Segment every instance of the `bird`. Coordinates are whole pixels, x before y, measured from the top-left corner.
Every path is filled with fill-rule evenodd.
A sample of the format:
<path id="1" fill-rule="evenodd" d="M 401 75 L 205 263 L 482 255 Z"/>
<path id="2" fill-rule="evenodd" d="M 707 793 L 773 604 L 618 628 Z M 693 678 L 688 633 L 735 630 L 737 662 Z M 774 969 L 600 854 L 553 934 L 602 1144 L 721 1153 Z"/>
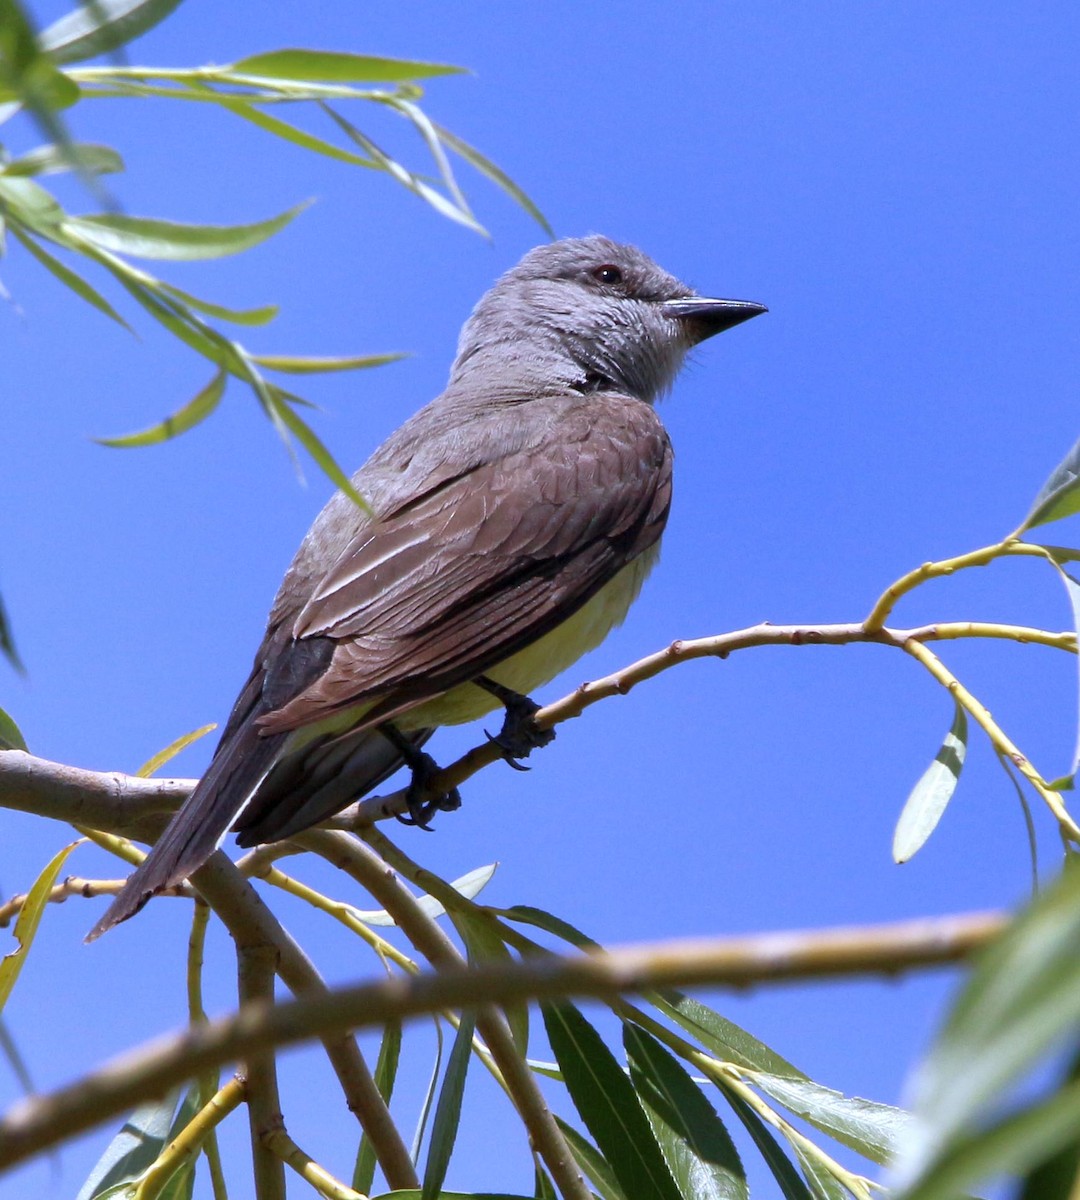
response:
<path id="1" fill-rule="evenodd" d="M 555 241 L 532 249 L 481 298 L 464 324 L 446 390 L 396 429 L 351 479 L 365 506 L 340 490 L 330 499 L 301 543 L 273 602 L 262 642 L 205 774 L 88 936 L 89 941 L 138 912 L 151 897 L 196 872 L 232 828 L 241 848 L 287 838 L 325 820 L 405 766 L 411 770 L 407 821 L 427 827 L 436 812 L 460 804 L 456 790 L 432 797 L 427 784 L 437 767 L 421 748 L 438 726 L 469 722 L 503 706 L 504 724 L 492 741 L 512 765 L 554 736 L 531 721 L 538 707 L 528 694 L 574 663 L 622 622 L 656 560 L 671 501 L 673 452 L 653 403 L 669 390 L 688 352 L 706 339 L 767 311 L 760 303 L 700 296 L 635 247 L 592 235 Z"/>

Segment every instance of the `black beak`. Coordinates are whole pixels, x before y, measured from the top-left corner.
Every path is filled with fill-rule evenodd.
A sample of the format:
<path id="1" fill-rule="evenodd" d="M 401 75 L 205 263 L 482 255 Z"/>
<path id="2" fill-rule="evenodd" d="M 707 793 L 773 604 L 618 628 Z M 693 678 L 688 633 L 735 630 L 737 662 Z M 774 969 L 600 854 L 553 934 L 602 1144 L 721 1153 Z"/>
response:
<path id="1" fill-rule="evenodd" d="M 755 302 L 724 299 L 715 299 L 693 296 L 687 298 L 663 301 L 660 306 L 669 315 L 685 323 L 694 341 L 699 342 L 768 311 L 766 306 Z"/>

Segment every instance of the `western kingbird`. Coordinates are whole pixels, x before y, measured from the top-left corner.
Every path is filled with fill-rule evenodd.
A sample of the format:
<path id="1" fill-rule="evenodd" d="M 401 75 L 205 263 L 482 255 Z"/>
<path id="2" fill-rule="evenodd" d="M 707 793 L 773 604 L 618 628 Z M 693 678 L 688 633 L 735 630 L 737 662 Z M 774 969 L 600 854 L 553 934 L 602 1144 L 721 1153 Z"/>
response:
<path id="1" fill-rule="evenodd" d="M 264 638 L 205 775 L 91 933 L 94 938 L 200 867 L 232 826 L 242 847 L 287 838 L 331 816 L 407 763 L 414 771 L 409 812 L 423 825 L 436 809 L 457 807 L 457 793 L 421 803 L 432 763 L 419 749 L 437 726 L 471 721 L 503 704 L 508 712 L 498 742 L 510 761 L 547 740 L 528 719 L 537 707 L 526 694 L 564 670 L 621 623 L 655 560 L 670 504 L 672 463 L 671 443 L 651 404 L 670 387 L 687 352 L 699 342 L 767 310 L 758 303 L 700 297 L 635 248 L 594 236 L 541 245 L 497 281 L 465 322 L 447 389 L 390 436 L 352 479 L 370 514 L 340 491 L 328 502 L 302 543 L 273 602 Z"/>

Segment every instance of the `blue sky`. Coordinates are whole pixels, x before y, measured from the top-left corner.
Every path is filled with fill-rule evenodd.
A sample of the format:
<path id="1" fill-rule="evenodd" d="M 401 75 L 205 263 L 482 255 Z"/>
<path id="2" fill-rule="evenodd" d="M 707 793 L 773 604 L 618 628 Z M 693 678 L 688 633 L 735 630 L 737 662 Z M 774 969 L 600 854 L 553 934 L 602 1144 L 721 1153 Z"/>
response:
<path id="1" fill-rule="evenodd" d="M 859 620 L 886 584 L 916 564 L 991 543 L 1012 529 L 1077 435 L 1078 14 L 1074 6 L 838 4 L 397 4 L 280 6 L 191 0 L 131 49 L 131 62 L 190 66 L 294 44 L 459 63 L 474 73 L 430 82 L 426 110 L 493 158 L 531 194 L 561 236 L 597 232 L 635 243 L 703 292 L 764 301 L 771 313 L 702 346 L 662 409 L 677 451 L 675 500 L 661 562 L 623 629 L 539 698 L 548 700 L 672 641 L 757 623 Z M 866 922 L 1014 904 L 1030 886 L 1028 854 L 1016 795 L 977 733 L 957 798 L 928 848 L 903 869 L 890 862 L 891 831 L 906 794 L 934 754 L 951 720 L 951 701 L 914 662 L 884 647 L 757 649 L 675 670 L 565 726 L 528 776 L 495 767 L 468 783 L 464 807 L 430 835 L 398 829 L 400 844 L 447 877 L 498 859 L 490 902 L 549 907 L 605 942 Z M 210 372 L 125 305 L 140 341 L 80 304 L 14 246 L 0 273 L 13 301 L 1 308 L 6 462 L 0 477 L 0 583 L 30 675 L 0 674 L 0 696 L 37 754 L 93 768 L 131 770 L 180 733 L 224 716 L 246 672 L 279 577 L 330 488 L 314 469 L 302 488 L 275 438 L 240 389 L 196 432 L 154 450 L 108 451 L 89 439 L 150 424 L 192 396 Z M 309 155 L 196 105 L 101 100 L 72 113 L 75 134 L 119 146 L 129 169 L 111 184 L 126 212 L 192 221 L 244 222 L 316 199 L 286 231 L 256 251 L 220 263 L 161 267 L 170 281 L 227 304 L 281 303 L 278 322 L 247 337 L 253 350 L 315 354 L 409 350 L 408 360 L 378 371 L 311 381 L 318 430 L 345 467 L 356 467 L 387 432 L 442 388 L 461 322 L 486 286 L 544 235 L 519 208 L 465 168 L 460 176 L 492 242 L 451 224 L 384 178 Z M 6 1016 L 42 1088 L 181 1021 L 186 913 L 164 900 L 90 948 L 80 940 L 104 904 L 73 901 L 51 912 Z M 718 994 L 716 1004 L 829 1087 L 896 1102 L 955 982 L 938 972 L 904 980 Z M 1047 776 L 1068 770 L 1076 725 L 1075 662 L 1032 646 L 952 644 L 942 654 Z M 1019 560 L 935 583 L 902 604 L 900 624 L 976 618 L 1066 628 L 1066 598 L 1048 570 Z M 352 1129 L 296 1054 L 287 1058 L 286 1115 L 299 1142 L 347 1175 Z M 521 1140 L 492 1156 L 486 1106 L 499 1107 L 476 1072 L 473 1113 L 448 1185 L 512 1191 L 529 1187 Z M 44 821 L 5 814 L 0 886 L 21 891 L 69 833 Z M 64 1151 L 62 1189 L 42 1165 L 0 1181 L 0 1196 L 71 1194 L 107 1139 L 104 1130 Z M 279 907 L 333 980 L 371 972 L 372 963 L 297 907 Z M 419 164 L 422 149 L 360 109 L 353 116 Z M 431 748 L 446 759 L 481 736 L 474 727 L 441 733 Z M 221 945 L 210 1005 L 225 1011 L 234 991 Z M 82 875 L 118 873 L 104 857 L 85 849 L 69 865 Z M 1036 806 L 1045 870 L 1054 869 L 1055 830 Z M 212 747 L 206 741 L 175 762 L 176 773 L 198 774 Z M 27 123 L 4 128 L 16 153 L 39 140 Z M 61 193 L 74 208 L 93 204 L 71 187 Z M 64 7 L 39 5 L 43 24 Z"/>

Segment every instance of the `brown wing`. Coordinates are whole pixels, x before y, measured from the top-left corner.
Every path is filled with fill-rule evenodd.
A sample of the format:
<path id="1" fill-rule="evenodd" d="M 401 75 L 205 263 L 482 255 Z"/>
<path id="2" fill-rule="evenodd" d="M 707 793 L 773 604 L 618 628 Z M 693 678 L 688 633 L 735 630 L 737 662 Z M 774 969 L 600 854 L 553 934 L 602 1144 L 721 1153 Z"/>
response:
<path id="1" fill-rule="evenodd" d="M 670 502 L 671 450 L 665 431 L 650 406 L 618 396 L 592 395 L 570 409 L 527 449 L 510 453 L 420 493 L 362 529 L 298 614 L 291 630 L 297 649 L 310 639 L 329 639 L 337 644 L 324 672 L 289 701 L 258 720 L 263 734 L 298 728 L 366 700 L 378 701 L 368 721 L 398 712 L 477 676 L 560 624 L 661 535 Z M 511 408 L 504 419 L 522 419 Z"/>

